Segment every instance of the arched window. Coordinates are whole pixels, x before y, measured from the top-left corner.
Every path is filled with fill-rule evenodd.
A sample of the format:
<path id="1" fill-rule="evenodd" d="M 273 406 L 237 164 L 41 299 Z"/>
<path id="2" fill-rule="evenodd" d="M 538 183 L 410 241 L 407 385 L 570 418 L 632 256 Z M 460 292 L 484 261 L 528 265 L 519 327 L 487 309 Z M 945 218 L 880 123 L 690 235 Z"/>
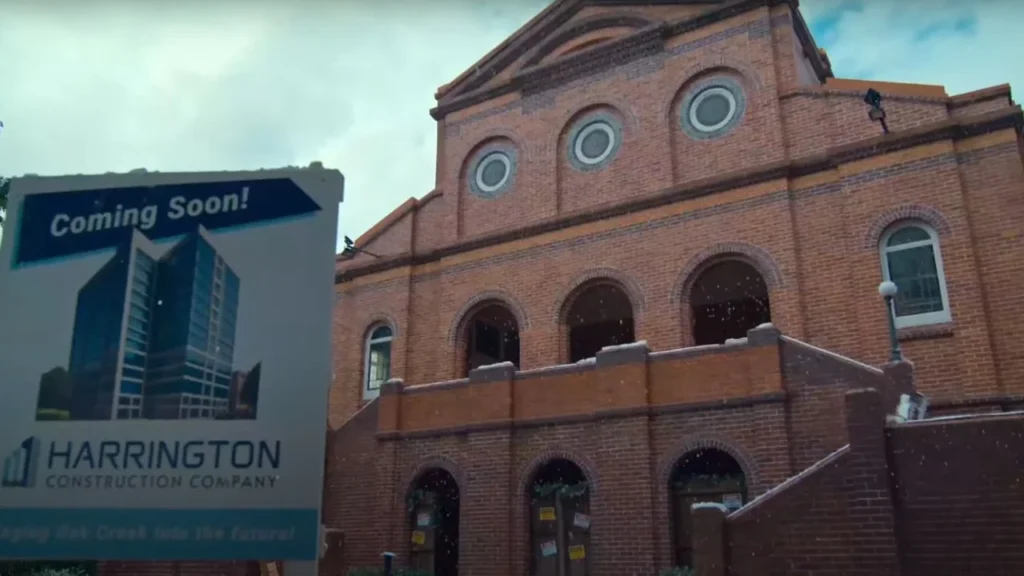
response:
<path id="1" fill-rule="evenodd" d="M 934 229 L 921 223 L 908 223 L 893 228 L 883 235 L 880 244 L 884 280 L 895 282 L 898 289 L 894 304 L 896 327 L 918 326 L 947 322 L 951 320 L 947 290 L 938 238 Z"/>
<path id="2" fill-rule="evenodd" d="M 381 386 L 390 379 L 391 357 L 393 330 L 388 326 L 379 326 L 370 331 L 365 347 L 363 400 L 369 400 L 379 396 Z"/>

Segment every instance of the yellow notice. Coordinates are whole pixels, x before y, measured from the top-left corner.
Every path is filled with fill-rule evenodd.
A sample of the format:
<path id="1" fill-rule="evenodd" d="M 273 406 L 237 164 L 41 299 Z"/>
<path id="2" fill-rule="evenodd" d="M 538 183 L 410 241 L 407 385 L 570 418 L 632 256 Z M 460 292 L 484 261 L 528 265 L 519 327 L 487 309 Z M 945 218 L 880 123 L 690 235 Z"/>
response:
<path id="1" fill-rule="evenodd" d="M 539 509 L 539 519 L 542 521 L 552 521 L 556 520 L 556 513 L 554 507 L 543 507 Z"/>
<path id="2" fill-rule="evenodd" d="M 412 532 L 412 536 L 411 540 L 413 544 L 420 545 L 424 545 L 426 538 L 425 532 L 417 530 Z"/>
<path id="3" fill-rule="evenodd" d="M 569 547 L 569 554 L 570 560 L 581 560 L 585 558 L 586 554 L 584 545 L 574 545 Z"/>

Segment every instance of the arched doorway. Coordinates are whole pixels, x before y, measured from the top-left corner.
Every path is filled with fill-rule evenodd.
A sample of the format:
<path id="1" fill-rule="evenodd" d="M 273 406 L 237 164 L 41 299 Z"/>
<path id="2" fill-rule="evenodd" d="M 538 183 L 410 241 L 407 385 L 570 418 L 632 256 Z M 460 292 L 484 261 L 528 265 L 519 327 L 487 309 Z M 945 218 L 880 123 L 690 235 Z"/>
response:
<path id="1" fill-rule="evenodd" d="M 457 576 L 459 559 L 459 515 L 460 493 L 458 484 L 449 472 L 441 468 L 430 468 L 419 475 L 410 488 L 407 500 L 407 511 L 410 519 L 411 545 L 410 563 L 413 569 L 438 576 Z"/>
<path id="2" fill-rule="evenodd" d="M 511 362 L 518 369 L 520 365 L 520 350 L 519 327 L 516 317 L 506 306 L 498 303 L 488 303 L 479 308 L 468 318 L 465 328 L 465 370 L 467 375 L 470 370 L 483 366 L 505 362 Z"/>
<path id="3" fill-rule="evenodd" d="M 747 331 L 771 320 L 768 289 L 763 277 L 754 267 L 744 261 L 731 259 L 710 264 L 695 280 L 690 295 L 691 319 L 694 345 L 722 344 L 728 339 L 746 337 Z"/>
<path id="4" fill-rule="evenodd" d="M 573 298 L 565 316 L 565 322 L 568 333 L 568 343 L 569 361 L 574 363 L 584 359 L 594 357 L 603 347 L 635 342 L 633 308 L 632 303 L 626 293 L 612 282 L 599 281 L 582 288 Z"/>
<path id="5" fill-rule="evenodd" d="M 537 469 L 528 485 L 528 500 L 530 504 L 530 518 L 531 576 L 586 576 L 589 572 L 588 558 L 590 543 L 590 494 L 589 485 L 583 472 L 578 465 L 568 459 L 556 458 L 546 462 Z"/>
<path id="6" fill-rule="evenodd" d="M 701 502 L 720 502 L 731 510 L 741 507 L 747 500 L 747 491 L 745 474 L 737 461 L 725 451 L 713 448 L 706 448 L 688 452 L 675 463 L 669 478 L 669 495 L 674 557 L 677 566 L 692 566 L 692 525 L 691 508 L 693 504 Z"/>

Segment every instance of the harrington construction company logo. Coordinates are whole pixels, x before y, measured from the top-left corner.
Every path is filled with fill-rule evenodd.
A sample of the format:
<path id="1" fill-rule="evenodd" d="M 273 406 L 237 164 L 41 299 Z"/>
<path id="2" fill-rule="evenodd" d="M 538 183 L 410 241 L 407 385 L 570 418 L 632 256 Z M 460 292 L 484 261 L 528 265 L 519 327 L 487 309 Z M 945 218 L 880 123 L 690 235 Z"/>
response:
<path id="1" fill-rule="evenodd" d="M 10 488 L 31 488 L 35 485 L 38 466 L 40 441 L 33 436 L 24 440 L 19 447 L 5 457 L 3 463 L 3 475 L 0 481 L 0 486 Z"/>

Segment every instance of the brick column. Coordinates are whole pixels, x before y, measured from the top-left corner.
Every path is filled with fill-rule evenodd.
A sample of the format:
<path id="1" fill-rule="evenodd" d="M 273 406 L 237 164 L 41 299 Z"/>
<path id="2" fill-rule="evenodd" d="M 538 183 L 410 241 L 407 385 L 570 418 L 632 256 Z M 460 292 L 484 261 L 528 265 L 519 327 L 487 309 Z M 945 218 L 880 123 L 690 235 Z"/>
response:
<path id="1" fill-rule="evenodd" d="M 460 486 L 460 518 L 459 573 L 477 576 L 506 576 L 511 562 L 512 523 L 510 518 L 513 507 L 519 502 L 513 497 L 512 472 L 512 430 L 510 426 L 495 429 L 472 431 L 465 435 L 465 450 L 475 456 L 466 460 L 464 474 L 473 479 Z M 498 387 L 503 391 L 493 402 L 502 403 L 501 411 L 510 422 L 513 417 L 512 395 L 516 370 L 510 362 L 476 368 L 468 374 L 470 386 L 487 386 L 490 391 Z"/>
<path id="2" fill-rule="evenodd" d="M 699 503 L 692 506 L 694 576 L 725 576 L 727 572 L 727 559 L 725 554 L 726 520 L 727 510 L 725 506 L 719 503 Z"/>
<path id="3" fill-rule="evenodd" d="M 891 383 L 891 389 L 883 394 L 884 408 L 887 414 L 894 414 L 899 403 L 901 395 L 905 394 L 913 396 L 917 393 L 914 374 L 914 364 L 907 360 L 897 362 L 890 362 L 881 366 L 884 373 Z"/>
<path id="4" fill-rule="evenodd" d="M 844 483 L 848 509 L 847 521 L 851 531 L 850 547 L 854 568 L 850 575 L 875 576 L 900 576 L 901 572 L 887 453 L 888 449 L 885 427 L 886 413 L 881 394 L 876 389 L 858 389 L 847 392 L 845 396 L 846 420 L 850 449 L 847 472 Z"/>
<path id="5" fill-rule="evenodd" d="M 376 517 L 384 529 L 373 536 L 380 535 L 380 552 L 390 551 L 397 554 L 396 566 L 401 566 L 407 551 L 406 539 L 406 513 L 404 495 L 408 487 L 399 485 L 400 463 L 400 441 L 395 441 L 402 428 L 401 404 L 405 386 L 401 379 L 393 378 L 383 385 L 378 400 L 378 438 L 388 440 L 381 443 L 377 450 L 377 457 L 374 463 L 376 468 L 377 488 L 375 503 L 377 510 Z"/>

